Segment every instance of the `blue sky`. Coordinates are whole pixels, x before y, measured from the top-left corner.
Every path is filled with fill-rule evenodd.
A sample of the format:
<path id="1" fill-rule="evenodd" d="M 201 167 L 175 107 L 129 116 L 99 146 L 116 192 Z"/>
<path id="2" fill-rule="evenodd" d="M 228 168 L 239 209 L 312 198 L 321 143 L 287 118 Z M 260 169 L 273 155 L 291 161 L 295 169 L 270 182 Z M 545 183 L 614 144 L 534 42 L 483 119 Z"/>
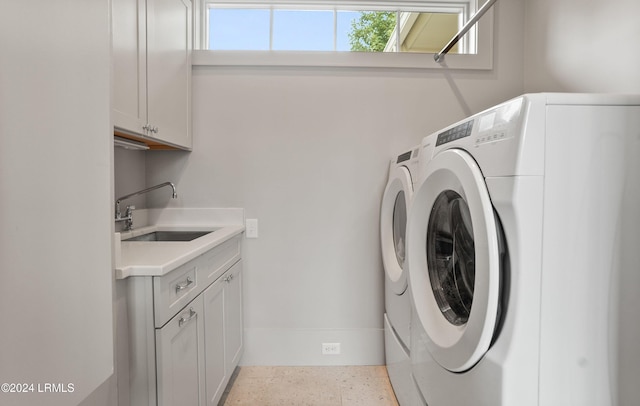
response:
<path id="1" fill-rule="evenodd" d="M 269 50 L 270 9 L 230 9 L 220 8 L 209 10 L 209 43 L 210 49 L 223 50 Z M 334 20 L 333 11 L 329 10 L 310 11 L 298 10 L 281 10 L 275 9 L 273 16 L 273 50 L 301 50 L 334 51 Z M 351 28 L 351 21 L 358 18 L 360 12 L 344 11 L 337 11 L 336 50 L 341 51 L 350 51 L 348 33 Z"/>

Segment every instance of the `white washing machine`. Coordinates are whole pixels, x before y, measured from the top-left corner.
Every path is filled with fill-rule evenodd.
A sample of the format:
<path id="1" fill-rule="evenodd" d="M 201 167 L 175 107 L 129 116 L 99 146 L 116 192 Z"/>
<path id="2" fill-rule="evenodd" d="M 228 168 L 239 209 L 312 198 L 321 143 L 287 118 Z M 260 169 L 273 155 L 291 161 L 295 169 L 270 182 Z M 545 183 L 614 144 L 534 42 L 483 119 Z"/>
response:
<path id="1" fill-rule="evenodd" d="M 411 342 L 412 374 L 428 406 L 505 405 L 584 406 L 635 405 L 640 397 L 640 324 L 636 310 L 640 308 L 640 213 L 640 96 L 557 94 L 535 94 L 519 97 L 455 124 L 425 138 L 422 151 L 432 151 L 420 175 L 408 219 L 407 240 L 407 262 L 414 307 Z"/>
<path id="2" fill-rule="evenodd" d="M 380 224 L 381 246 L 385 277 L 385 311 L 384 318 L 385 340 L 385 356 L 388 373 L 399 403 L 403 406 L 414 404 L 413 400 L 417 393 L 417 389 L 411 378 L 411 366 L 409 352 L 410 341 L 411 301 L 409 294 L 407 273 L 405 269 L 406 251 L 406 234 L 407 218 L 414 191 L 414 179 L 417 172 L 420 148 L 418 146 L 398 156 L 390 163 L 388 180 L 381 203 Z"/>

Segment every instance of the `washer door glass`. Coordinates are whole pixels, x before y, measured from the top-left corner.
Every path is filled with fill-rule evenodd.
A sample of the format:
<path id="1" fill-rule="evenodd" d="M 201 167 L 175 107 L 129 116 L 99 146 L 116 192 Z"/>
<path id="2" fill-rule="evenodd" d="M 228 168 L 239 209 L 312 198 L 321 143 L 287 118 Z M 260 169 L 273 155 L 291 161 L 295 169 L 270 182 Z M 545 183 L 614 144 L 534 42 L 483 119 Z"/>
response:
<path id="1" fill-rule="evenodd" d="M 407 206 L 404 191 L 400 191 L 396 198 L 393 213 L 393 240 L 396 258 L 400 267 L 404 267 L 405 257 L 406 226 L 407 222 Z"/>
<path id="2" fill-rule="evenodd" d="M 453 372 L 463 372 L 473 367 L 489 349 L 501 314 L 500 309 L 502 268 L 501 233 L 482 172 L 473 158 L 465 150 L 449 149 L 436 154 L 426 165 L 423 181 L 414 193 L 407 228 L 407 266 L 415 312 L 419 322 L 425 333 L 424 342 L 432 358 L 443 367 Z"/>
<path id="3" fill-rule="evenodd" d="M 464 325 L 468 320 L 473 302 L 473 297 L 475 277 L 475 250 L 471 217 L 467 203 L 456 191 L 448 190 L 441 193 L 436 199 L 431 212 L 427 233 L 427 245 L 426 249 L 429 278 L 434 296 L 441 312 L 450 323 L 456 326 Z"/>

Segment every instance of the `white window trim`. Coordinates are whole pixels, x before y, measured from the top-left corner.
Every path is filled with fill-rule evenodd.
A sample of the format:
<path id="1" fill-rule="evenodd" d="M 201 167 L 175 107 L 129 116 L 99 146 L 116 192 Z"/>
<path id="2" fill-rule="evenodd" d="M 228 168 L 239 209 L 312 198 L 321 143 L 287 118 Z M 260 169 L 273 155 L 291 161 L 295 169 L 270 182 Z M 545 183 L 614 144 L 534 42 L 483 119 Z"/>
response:
<path id="1" fill-rule="evenodd" d="M 477 22 L 477 54 L 447 54 L 442 63 L 435 62 L 433 53 L 400 53 L 345 52 L 307 51 L 246 51 L 194 50 L 192 56 L 192 66 L 201 66 L 299 67 L 380 68 L 427 69 L 452 69 L 491 70 L 493 66 L 493 46 L 494 6 Z M 204 44 L 204 29 L 205 25 L 204 0 L 194 0 L 194 45 Z M 351 4 L 357 4 L 373 9 L 384 4 L 388 6 L 389 2 L 371 1 L 366 2 L 350 1 Z M 422 1 L 408 2 L 398 2 L 398 7 L 419 7 Z M 299 4 L 304 0 L 278 0 L 278 5 Z M 309 6 L 328 3 L 321 1 L 309 1 Z M 226 4 L 235 0 L 225 0 Z M 471 10 L 472 15 L 477 10 Z"/>

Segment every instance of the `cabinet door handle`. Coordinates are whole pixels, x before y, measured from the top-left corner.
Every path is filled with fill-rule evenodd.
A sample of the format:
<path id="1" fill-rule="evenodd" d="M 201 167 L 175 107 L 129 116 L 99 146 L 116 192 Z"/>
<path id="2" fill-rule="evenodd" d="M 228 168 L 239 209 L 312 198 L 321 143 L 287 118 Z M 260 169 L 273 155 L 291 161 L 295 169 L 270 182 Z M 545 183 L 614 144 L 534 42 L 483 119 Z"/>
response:
<path id="1" fill-rule="evenodd" d="M 193 284 L 193 280 L 191 277 L 187 277 L 186 281 L 182 283 L 178 283 L 176 286 L 176 293 L 178 293 L 182 290 L 186 289 L 188 287 Z"/>
<path id="2" fill-rule="evenodd" d="M 192 309 L 194 308 L 190 308 L 189 311 L 189 315 L 188 317 L 182 316 L 179 320 L 179 327 L 180 327 L 184 326 L 182 325 L 188 322 L 195 317 L 196 317 L 197 313 Z"/>
<path id="3" fill-rule="evenodd" d="M 231 274 L 227 276 L 222 280 L 225 282 L 230 283 L 233 278 L 233 274 Z"/>

